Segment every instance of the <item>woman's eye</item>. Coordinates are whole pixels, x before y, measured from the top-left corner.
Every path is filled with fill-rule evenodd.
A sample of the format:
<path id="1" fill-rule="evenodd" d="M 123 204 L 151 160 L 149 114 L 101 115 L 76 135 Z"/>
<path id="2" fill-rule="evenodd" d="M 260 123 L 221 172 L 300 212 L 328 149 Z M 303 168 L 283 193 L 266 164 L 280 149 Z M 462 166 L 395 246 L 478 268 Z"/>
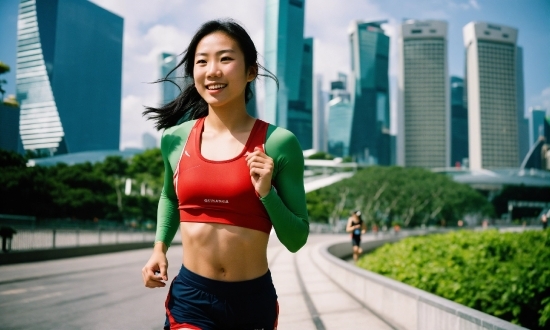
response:
<path id="1" fill-rule="evenodd" d="M 206 63 L 206 61 L 202 59 L 200 59 L 196 61 L 196 64 L 202 64 Z"/>
<path id="2" fill-rule="evenodd" d="M 232 58 L 228 57 L 223 57 L 222 56 L 221 61 L 228 61 L 232 60 Z"/>

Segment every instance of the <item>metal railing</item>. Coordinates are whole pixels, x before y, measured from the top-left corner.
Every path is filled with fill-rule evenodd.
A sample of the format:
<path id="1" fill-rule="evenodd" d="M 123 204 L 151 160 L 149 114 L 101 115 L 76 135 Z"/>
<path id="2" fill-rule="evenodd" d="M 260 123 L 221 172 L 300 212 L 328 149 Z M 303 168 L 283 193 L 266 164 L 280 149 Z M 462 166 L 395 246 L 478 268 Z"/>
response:
<path id="1" fill-rule="evenodd" d="M 130 243 L 139 242 L 153 242 L 155 238 L 155 232 L 144 230 L 123 230 L 101 229 L 92 230 L 84 229 L 17 229 L 17 233 L 13 237 L 11 244 L 11 250 L 16 251 L 20 251 L 42 249 L 50 249 L 74 247 L 100 245 Z M 177 235 L 175 239 L 180 239 Z"/>

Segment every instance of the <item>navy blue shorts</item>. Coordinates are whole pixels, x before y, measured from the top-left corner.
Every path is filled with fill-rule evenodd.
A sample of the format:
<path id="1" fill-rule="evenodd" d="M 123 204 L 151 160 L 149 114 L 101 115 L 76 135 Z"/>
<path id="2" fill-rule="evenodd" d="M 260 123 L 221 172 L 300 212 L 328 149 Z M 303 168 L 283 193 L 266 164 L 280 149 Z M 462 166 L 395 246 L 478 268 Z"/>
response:
<path id="1" fill-rule="evenodd" d="M 272 280 L 270 271 L 258 278 L 250 280 L 237 282 L 226 282 L 209 279 L 189 271 L 183 265 L 179 273 L 172 282 L 165 305 L 166 309 L 166 318 L 164 329 L 196 329 L 209 330 L 214 329 L 271 330 L 277 328 L 278 312 L 278 305 L 276 292 Z"/>
<path id="2" fill-rule="evenodd" d="M 360 247 L 361 245 L 361 235 L 352 235 L 352 246 L 356 246 Z"/>

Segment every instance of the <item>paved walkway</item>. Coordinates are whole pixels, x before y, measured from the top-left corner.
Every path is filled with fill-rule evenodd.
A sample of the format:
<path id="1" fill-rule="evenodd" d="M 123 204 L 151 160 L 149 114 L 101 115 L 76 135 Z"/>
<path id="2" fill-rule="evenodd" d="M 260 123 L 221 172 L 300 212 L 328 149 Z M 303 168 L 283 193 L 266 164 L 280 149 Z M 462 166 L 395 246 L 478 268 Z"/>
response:
<path id="1" fill-rule="evenodd" d="M 141 278 L 141 269 L 151 254 L 151 248 L 90 256 L 21 264 L 0 266 L 0 318 L 3 329 L 76 329 L 89 330 L 160 329 L 164 321 L 164 302 L 166 298 L 167 288 L 153 290 L 144 288 Z M 349 240 L 347 235 L 311 234 L 307 244 L 296 254 L 289 253 L 275 236 L 271 237 L 268 248 L 269 263 L 279 300 L 280 309 L 279 330 L 296 329 L 304 330 L 313 329 L 392 329 L 327 277 L 317 265 L 321 257 L 318 252 L 320 244 Z M 179 271 L 182 255 L 181 246 L 174 246 L 168 251 L 170 280 Z M 365 235 L 364 240 L 371 239 L 370 235 Z"/>
<path id="2" fill-rule="evenodd" d="M 279 329 L 361 329 L 384 330 L 393 328 L 380 319 L 330 279 L 317 265 L 315 260 L 321 257 L 319 253 L 319 246 L 329 241 L 341 241 L 347 239 L 348 235 L 311 235 L 307 245 L 294 255 L 279 244 L 268 249 L 268 256 L 271 270 L 278 296 L 280 308 Z M 371 239 L 366 235 L 364 239 Z"/>

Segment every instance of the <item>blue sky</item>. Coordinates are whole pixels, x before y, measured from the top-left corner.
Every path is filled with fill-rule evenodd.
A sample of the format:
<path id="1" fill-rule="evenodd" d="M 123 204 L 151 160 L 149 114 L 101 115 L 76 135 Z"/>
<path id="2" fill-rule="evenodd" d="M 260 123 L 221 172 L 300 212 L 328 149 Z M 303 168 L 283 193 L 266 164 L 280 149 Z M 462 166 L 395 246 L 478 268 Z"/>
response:
<path id="1" fill-rule="evenodd" d="M 519 30 L 518 45 L 523 47 L 524 57 L 525 107 L 540 105 L 550 109 L 550 0 L 544 0 L 330 0 L 306 0 L 305 34 L 315 38 L 314 55 L 314 73 L 323 75 L 325 86 L 337 77 L 337 72 L 349 72 L 349 55 L 347 30 L 351 20 L 389 20 L 384 28 L 391 39 L 390 77 L 392 85 L 391 98 L 392 116 L 396 108 L 397 38 L 398 26 L 403 19 L 440 19 L 448 22 L 449 68 L 450 75 L 464 76 L 464 49 L 462 35 L 462 27 L 472 21 L 484 21 L 514 27 Z M 263 53 L 264 25 L 264 0 L 115 0 L 90 0 L 95 3 L 125 18 L 121 147 L 141 147 L 141 135 L 147 131 L 159 137 L 152 124 L 141 117 L 142 106 L 154 104 L 159 100 L 159 86 L 147 84 L 158 77 L 156 58 L 161 51 L 181 53 L 200 24 L 207 20 L 222 17 L 233 17 L 244 25 L 251 35 L 260 53 Z M 14 80 L 15 56 L 5 44 L 15 46 L 17 0 L 0 0 L 0 12 L 15 12 L 6 20 L 0 20 L 0 60 L 12 65 L 12 74 L 4 76 L 9 82 L 5 89 L 12 95 L 15 91 Z M 259 83 L 258 89 L 259 109 L 262 110 L 263 92 Z M 395 124 L 391 129 L 395 133 Z"/>

